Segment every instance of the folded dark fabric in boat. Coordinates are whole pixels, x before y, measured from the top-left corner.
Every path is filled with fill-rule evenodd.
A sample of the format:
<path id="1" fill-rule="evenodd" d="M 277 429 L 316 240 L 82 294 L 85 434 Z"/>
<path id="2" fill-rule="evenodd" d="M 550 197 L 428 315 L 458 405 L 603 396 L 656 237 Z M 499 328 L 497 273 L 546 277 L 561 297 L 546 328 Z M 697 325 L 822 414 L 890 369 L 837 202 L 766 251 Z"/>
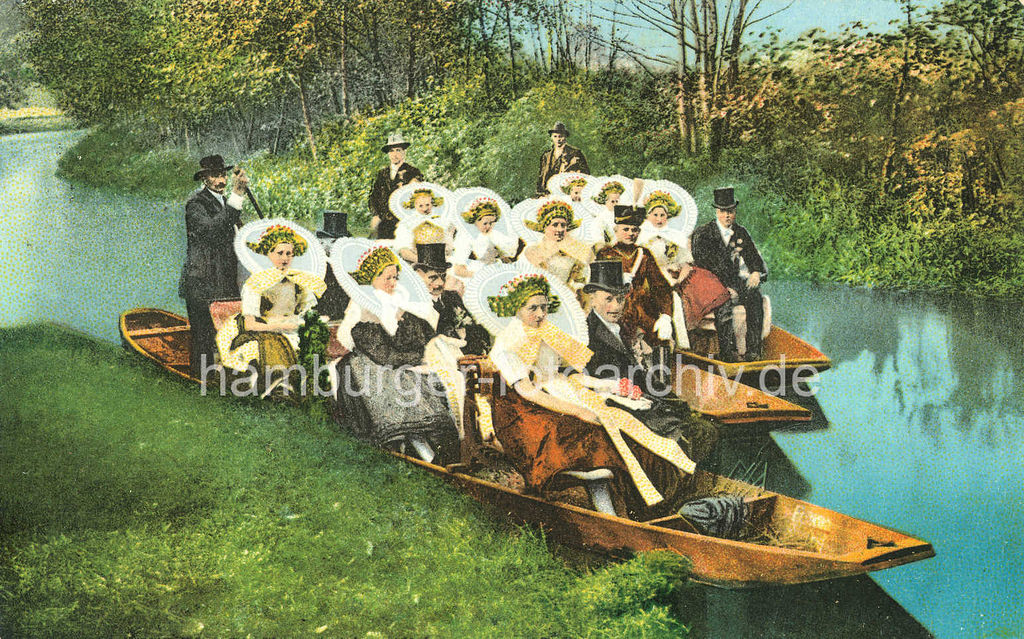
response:
<path id="1" fill-rule="evenodd" d="M 725 494 L 692 500 L 682 505 L 677 513 L 692 523 L 702 534 L 729 539 L 737 539 L 745 524 L 748 516 L 748 508 L 741 495 Z"/>

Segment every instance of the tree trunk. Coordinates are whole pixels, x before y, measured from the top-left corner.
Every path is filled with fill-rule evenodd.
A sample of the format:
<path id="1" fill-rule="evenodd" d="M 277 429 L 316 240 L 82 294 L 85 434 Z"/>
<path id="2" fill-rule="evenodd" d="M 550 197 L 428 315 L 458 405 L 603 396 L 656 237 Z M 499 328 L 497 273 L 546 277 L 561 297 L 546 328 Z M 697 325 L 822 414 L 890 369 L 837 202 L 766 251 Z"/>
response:
<path id="1" fill-rule="evenodd" d="M 340 54 L 340 64 L 341 98 L 342 114 L 347 118 L 350 114 L 350 107 L 348 85 L 347 46 L 347 27 L 346 10 L 343 6 L 341 14 L 341 31 Z"/>
<path id="2" fill-rule="evenodd" d="M 314 163 L 318 163 L 317 152 L 312 126 L 307 94 L 303 78 L 300 76 L 297 81 L 293 78 L 292 80 L 298 88 L 301 104 L 304 122 L 307 134 L 311 152 Z"/>
<path id="3" fill-rule="evenodd" d="M 285 95 L 282 91 L 280 102 L 280 110 L 272 148 L 272 154 L 275 155 L 278 153 L 280 139 L 285 113 Z"/>
<path id="4" fill-rule="evenodd" d="M 516 72 L 516 64 L 514 43 L 513 30 L 511 16 L 511 0 L 505 0 L 505 20 L 508 37 L 508 44 L 510 60 L 511 93 L 513 101 L 517 99 Z"/>

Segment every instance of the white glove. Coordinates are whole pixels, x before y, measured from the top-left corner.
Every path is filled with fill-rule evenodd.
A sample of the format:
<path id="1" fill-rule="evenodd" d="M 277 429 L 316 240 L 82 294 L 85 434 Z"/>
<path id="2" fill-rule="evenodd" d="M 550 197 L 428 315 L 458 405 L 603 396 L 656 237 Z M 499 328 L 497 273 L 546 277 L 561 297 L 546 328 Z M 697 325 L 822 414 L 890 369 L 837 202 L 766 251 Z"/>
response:
<path id="1" fill-rule="evenodd" d="M 662 314 L 654 324 L 654 330 L 658 339 L 663 341 L 667 341 L 671 340 L 673 333 L 673 328 L 671 318 L 668 314 Z"/>

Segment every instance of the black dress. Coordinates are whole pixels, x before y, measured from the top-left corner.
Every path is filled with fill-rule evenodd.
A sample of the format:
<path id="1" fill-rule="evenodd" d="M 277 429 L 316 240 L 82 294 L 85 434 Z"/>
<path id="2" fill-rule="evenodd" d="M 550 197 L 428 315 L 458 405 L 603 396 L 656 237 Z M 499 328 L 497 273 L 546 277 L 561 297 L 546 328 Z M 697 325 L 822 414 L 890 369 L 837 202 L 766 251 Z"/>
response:
<path id="1" fill-rule="evenodd" d="M 444 387 L 437 375 L 430 373 L 425 374 L 411 369 L 422 364 L 425 347 L 436 331 L 424 320 L 406 311 L 399 321 L 394 335 L 389 335 L 382 325 L 376 322 L 360 322 L 353 327 L 352 336 L 356 350 L 339 365 L 337 402 L 334 409 L 336 421 L 360 438 L 382 448 L 397 449 L 408 437 L 417 436 L 428 442 L 437 455 L 436 461 L 443 463 L 456 458 L 459 450 L 458 432 L 450 414 Z"/>

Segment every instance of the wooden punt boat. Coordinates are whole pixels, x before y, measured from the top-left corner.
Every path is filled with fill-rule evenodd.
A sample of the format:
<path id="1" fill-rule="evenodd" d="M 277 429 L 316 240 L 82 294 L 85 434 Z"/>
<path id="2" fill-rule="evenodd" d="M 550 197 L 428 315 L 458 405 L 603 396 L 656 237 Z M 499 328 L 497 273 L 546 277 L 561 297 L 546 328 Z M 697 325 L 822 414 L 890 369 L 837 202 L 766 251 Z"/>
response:
<path id="1" fill-rule="evenodd" d="M 750 384 L 757 385 L 764 370 L 767 388 L 773 388 L 779 384 L 778 373 L 772 371 L 781 371 L 784 383 L 791 384 L 797 369 L 822 372 L 831 368 L 831 360 L 824 354 L 802 339 L 776 326 L 773 326 L 763 342 L 762 359 L 752 362 L 731 363 L 716 359 L 718 350 L 717 337 L 713 330 L 698 329 L 691 334 L 691 349 L 676 351 L 676 365 L 689 365 Z M 801 373 L 800 378 L 806 380 L 806 373 Z"/>
<path id="2" fill-rule="evenodd" d="M 812 412 L 795 404 L 743 384 L 739 384 L 708 371 L 691 366 L 676 367 L 673 388 L 676 395 L 688 403 L 691 408 L 722 424 L 805 422 L 812 419 Z M 120 319 L 120 332 L 123 345 L 188 380 L 197 381 L 189 371 L 189 356 L 191 346 L 188 319 L 163 309 L 139 308 L 124 312 Z"/>
<path id="3" fill-rule="evenodd" d="M 678 514 L 642 522 L 600 513 L 572 503 L 550 499 L 466 473 L 464 465 L 439 466 L 396 453 L 390 453 L 445 479 L 498 513 L 524 523 L 540 526 L 561 542 L 621 556 L 643 551 L 670 550 L 688 557 L 693 563 L 693 579 L 703 583 L 730 588 L 803 583 L 856 575 L 897 566 L 935 556 L 930 543 L 896 531 L 735 480 L 698 470 L 694 478 L 694 497 L 726 492 L 743 495 L 750 511 L 747 541 L 726 540 L 697 533 L 690 523 Z M 157 309 L 135 309 L 122 315 L 120 323 L 124 347 L 137 352 L 180 377 L 198 382 L 187 373 L 189 338 L 185 318 Z M 477 394 L 467 397 L 467 429 L 475 423 Z"/>

